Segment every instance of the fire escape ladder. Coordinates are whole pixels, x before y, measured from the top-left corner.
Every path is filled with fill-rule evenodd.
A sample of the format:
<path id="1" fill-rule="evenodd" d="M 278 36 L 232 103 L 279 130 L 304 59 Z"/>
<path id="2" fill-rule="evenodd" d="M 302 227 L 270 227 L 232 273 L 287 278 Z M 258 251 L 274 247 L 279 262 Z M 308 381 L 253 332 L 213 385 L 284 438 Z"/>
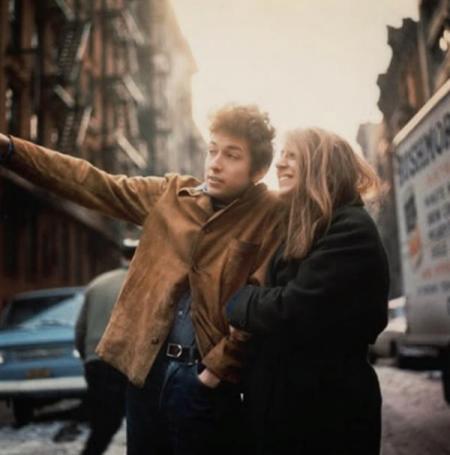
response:
<path id="1" fill-rule="evenodd" d="M 83 107 L 79 107 L 68 111 L 62 129 L 58 146 L 58 149 L 69 154 L 77 154 L 77 152 L 82 145 L 84 141 L 89 123 L 92 109 L 91 105 Z"/>
<path id="2" fill-rule="evenodd" d="M 71 8 L 66 0 L 53 0 L 50 4 L 51 9 L 52 8 L 57 8 L 62 14 L 65 20 L 70 22 L 74 20 L 75 16 L 73 9 Z"/>
<path id="3" fill-rule="evenodd" d="M 60 51 L 58 60 L 60 75 L 67 81 L 72 82 L 77 78 L 81 61 L 88 41 L 91 24 L 87 22 L 72 21 L 66 25 L 63 41 Z"/>

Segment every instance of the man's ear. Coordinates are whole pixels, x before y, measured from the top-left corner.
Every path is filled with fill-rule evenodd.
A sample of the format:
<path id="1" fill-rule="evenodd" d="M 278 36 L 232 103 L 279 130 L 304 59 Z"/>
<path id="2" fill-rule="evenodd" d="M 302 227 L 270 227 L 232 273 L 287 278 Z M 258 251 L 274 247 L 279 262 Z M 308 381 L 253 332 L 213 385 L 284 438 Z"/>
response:
<path id="1" fill-rule="evenodd" d="M 267 173 L 269 169 L 269 167 L 264 167 L 257 171 L 252 172 L 251 179 L 251 181 L 255 184 L 264 178 L 264 177 Z"/>

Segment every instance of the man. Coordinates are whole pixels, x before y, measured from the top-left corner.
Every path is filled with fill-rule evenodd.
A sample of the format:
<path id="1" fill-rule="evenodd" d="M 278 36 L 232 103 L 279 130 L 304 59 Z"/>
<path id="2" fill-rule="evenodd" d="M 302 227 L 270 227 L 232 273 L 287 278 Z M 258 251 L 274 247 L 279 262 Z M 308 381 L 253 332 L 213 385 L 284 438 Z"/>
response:
<path id="1" fill-rule="evenodd" d="M 103 454 L 120 426 L 125 414 L 125 395 L 127 382 L 125 376 L 114 368 L 100 359 L 95 353 L 95 349 L 101 338 L 109 320 L 114 305 L 124 282 L 128 270 L 129 262 L 132 258 L 136 247 L 136 242 L 126 238 L 122 244 L 122 267 L 103 273 L 90 282 L 86 290 L 85 301 L 77 319 L 75 334 L 75 344 L 84 362 L 85 377 L 88 387 L 87 401 L 90 425 L 90 433 L 82 453 L 84 455 L 98 455 Z"/>
<path id="2" fill-rule="evenodd" d="M 129 454 L 160 453 L 191 454 L 229 452 L 236 453 L 233 438 L 237 429 L 227 424 L 238 423 L 239 391 L 234 385 L 239 382 L 245 351 L 242 340 L 229 334 L 223 306 L 234 291 L 248 282 L 259 283 L 263 281 L 268 262 L 279 242 L 276 225 L 279 208 L 278 200 L 259 181 L 267 171 L 272 159 L 274 130 L 267 116 L 254 106 L 228 106 L 219 110 L 212 119 L 210 126 L 211 139 L 205 162 L 205 181 L 201 182 L 192 177 L 170 174 L 163 177 L 128 177 L 107 174 L 85 161 L 55 152 L 19 139 L 0 135 L 0 151 L 4 165 L 31 181 L 87 207 L 143 226 L 140 242 L 123 288 L 97 352 L 102 359 L 127 375 L 130 385 L 127 394 L 127 442 Z"/>

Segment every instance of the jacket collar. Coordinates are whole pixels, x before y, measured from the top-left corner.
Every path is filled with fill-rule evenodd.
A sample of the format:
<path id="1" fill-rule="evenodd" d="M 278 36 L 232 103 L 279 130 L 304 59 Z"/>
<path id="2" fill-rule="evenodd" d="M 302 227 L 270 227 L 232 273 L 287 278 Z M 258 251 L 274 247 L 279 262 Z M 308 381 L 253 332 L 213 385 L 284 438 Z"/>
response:
<path id="1" fill-rule="evenodd" d="M 205 182 L 202 183 L 194 187 L 191 187 L 187 186 L 183 187 L 178 190 L 178 195 L 189 194 L 187 195 L 194 196 L 194 197 L 206 193 L 206 189 L 207 187 Z"/>
<path id="2" fill-rule="evenodd" d="M 252 185 L 246 190 L 240 196 L 228 205 L 234 205 L 237 201 L 246 200 L 252 199 L 262 192 L 266 191 L 267 187 L 264 183 L 259 183 L 255 185 Z M 207 186 L 205 182 L 204 182 L 194 187 L 184 186 L 178 190 L 178 195 L 186 194 L 195 197 L 205 194 L 208 195 L 207 190 Z"/>
<path id="3" fill-rule="evenodd" d="M 207 192 L 207 184 L 204 182 L 194 187 L 183 187 L 178 190 L 178 196 L 185 195 L 197 198 L 197 203 L 209 216 L 208 221 L 211 221 L 230 209 L 235 206 L 244 202 L 248 202 L 258 197 L 258 195 L 266 191 L 268 187 L 263 183 L 259 183 L 251 186 L 241 194 L 242 195 L 224 207 L 216 211 L 214 211 L 211 198 Z"/>

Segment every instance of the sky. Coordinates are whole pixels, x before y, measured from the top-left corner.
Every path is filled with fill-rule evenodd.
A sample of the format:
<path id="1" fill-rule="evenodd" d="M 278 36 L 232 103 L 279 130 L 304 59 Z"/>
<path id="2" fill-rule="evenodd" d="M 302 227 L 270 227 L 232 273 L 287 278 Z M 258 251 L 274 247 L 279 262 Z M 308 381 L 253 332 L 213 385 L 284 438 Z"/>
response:
<path id="1" fill-rule="evenodd" d="M 255 103 L 268 112 L 281 138 L 284 130 L 295 127 L 319 126 L 333 131 L 343 136 L 357 148 L 356 135 L 360 123 L 381 121 L 381 114 L 377 107 L 379 90 L 376 84 L 377 76 L 386 71 L 391 57 L 391 50 L 387 43 L 387 24 L 399 28 L 404 17 L 418 18 L 418 0 L 171 0 L 182 31 L 191 47 L 198 69 L 192 81 L 194 118 L 202 134 L 207 138 L 208 113 L 227 102 Z"/>

